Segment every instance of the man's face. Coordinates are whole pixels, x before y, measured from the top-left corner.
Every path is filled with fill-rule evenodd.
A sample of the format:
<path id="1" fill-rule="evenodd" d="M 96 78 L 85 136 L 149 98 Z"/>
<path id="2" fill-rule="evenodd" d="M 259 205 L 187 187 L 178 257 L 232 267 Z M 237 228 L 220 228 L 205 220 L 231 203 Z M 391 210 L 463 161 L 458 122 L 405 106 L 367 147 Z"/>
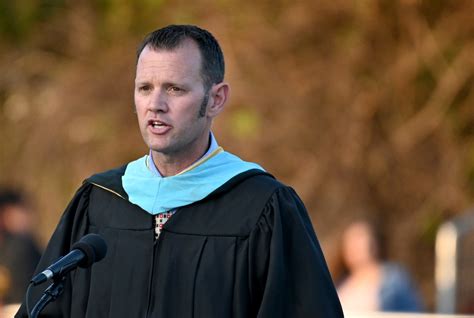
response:
<path id="1" fill-rule="evenodd" d="M 137 65 L 134 98 L 140 129 L 145 142 L 157 157 L 164 155 L 168 160 L 187 160 L 203 154 L 208 142 L 211 119 L 206 112 L 199 114 L 203 103 L 207 104 L 208 98 L 201 75 L 201 56 L 197 45 L 191 40 L 185 40 L 180 46 L 172 50 L 156 50 L 146 47 L 140 55 Z"/>

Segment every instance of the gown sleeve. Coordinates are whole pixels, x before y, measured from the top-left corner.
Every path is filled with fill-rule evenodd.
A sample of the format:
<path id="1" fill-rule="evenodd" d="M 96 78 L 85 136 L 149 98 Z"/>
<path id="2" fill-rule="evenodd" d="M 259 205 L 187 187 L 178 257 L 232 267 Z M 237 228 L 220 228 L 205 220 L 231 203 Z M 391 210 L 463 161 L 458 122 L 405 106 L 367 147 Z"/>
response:
<path id="1" fill-rule="evenodd" d="M 324 318 L 343 317 L 341 306 L 321 249 L 308 215 L 302 202 L 292 188 L 280 188 L 275 192 L 267 203 L 256 227 L 250 235 L 249 263 L 252 283 L 251 293 L 261 299 L 260 304 L 256 305 L 257 310 L 256 317 L 260 318 L 291 317 L 299 318 L 303 317 Z"/>
<path id="2" fill-rule="evenodd" d="M 87 211 L 89 195 L 91 186 L 87 184 L 84 184 L 76 193 L 63 214 L 35 270 L 35 275 L 45 269 L 62 256 L 66 255 L 70 250 L 71 246 L 81 238 L 87 232 Z M 40 315 L 40 317 L 70 317 L 72 288 L 71 290 L 71 272 L 66 278 L 63 294 L 54 302 L 47 305 Z M 48 287 L 51 282 L 47 282 L 34 287 L 33 286 L 29 300 L 30 311 L 43 294 L 44 290 Z M 19 310 L 14 318 L 28 317 L 25 299 Z"/>

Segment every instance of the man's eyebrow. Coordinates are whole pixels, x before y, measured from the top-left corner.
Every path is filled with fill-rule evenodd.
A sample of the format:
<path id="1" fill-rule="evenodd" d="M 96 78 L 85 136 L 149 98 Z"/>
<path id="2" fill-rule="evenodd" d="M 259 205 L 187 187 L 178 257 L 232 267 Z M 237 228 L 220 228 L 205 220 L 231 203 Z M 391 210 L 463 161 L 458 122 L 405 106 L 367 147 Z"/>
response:
<path id="1" fill-rule="evenodd" d="M 136 83 L 141 82 L 150 82 L 150 80 L 140 77 L 136 77 L 135 80 Z"/>
<path id="2" fill-rule="evenodd" d="M 162 83 L 163 86 L 185 86 L 187 85 L 183 82 L 171 81 L 167 81 Z"/>
<path id="3" fill-rule="evenodd" d="M 177 86 L 181 87 L 186 88 L 189 84 L 183 81 L 184 82 L 172 81 L 168 81 L 160 83 L 160 86 L 164 87 Z M 135 85 L 145 85 L 152 84 L 152 81 L 146 79 L 142 79 L 138 78 L 135 81 Z"/>

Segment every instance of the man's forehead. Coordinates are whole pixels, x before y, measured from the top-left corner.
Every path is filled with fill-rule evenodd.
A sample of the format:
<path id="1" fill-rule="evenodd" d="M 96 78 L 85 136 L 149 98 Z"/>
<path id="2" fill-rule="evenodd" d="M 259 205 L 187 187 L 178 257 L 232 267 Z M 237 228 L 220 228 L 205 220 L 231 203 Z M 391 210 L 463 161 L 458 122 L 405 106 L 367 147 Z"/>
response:
<path id="1" fill-rule="evenodd" d="M 178 47 L 171 49 L 154 48 L 150 46 L 146 46 L 141 53 L 136 68 L 136 80 L 143 80 L 152 76 L 166 77 L 169 80 L 184 80 L 187 78 L 190 80 L 202 80 L 201 75 L 202 66 L 200 53 L 197 45 L 190 41 L 187 43 L 183 43 Z"/>

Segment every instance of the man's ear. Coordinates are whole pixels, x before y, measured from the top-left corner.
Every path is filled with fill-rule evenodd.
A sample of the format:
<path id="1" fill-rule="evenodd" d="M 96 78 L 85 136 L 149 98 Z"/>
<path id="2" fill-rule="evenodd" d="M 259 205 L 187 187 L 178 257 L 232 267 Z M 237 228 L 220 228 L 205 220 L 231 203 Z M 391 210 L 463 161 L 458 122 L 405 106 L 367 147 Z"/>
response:
<path id="1" fill-rule="evenodd" d="M 215 84 L 211 89 L 209 99 L 209 104 L 207 108 L 207 116 L 212 118 L 216 116 L 223 110 L 226 103 L 230 95 L 230 84 L 222 82 L 224 83 Z"/>

